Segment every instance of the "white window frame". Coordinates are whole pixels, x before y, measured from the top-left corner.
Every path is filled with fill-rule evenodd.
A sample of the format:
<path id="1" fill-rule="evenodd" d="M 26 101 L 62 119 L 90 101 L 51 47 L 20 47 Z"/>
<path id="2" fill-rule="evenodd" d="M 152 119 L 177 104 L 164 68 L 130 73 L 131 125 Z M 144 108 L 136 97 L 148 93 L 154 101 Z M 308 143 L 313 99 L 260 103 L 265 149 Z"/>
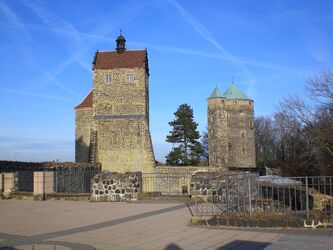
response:
<path id="1" fill-rule="evenodd" d="M 126 75 L 126 83 L 131 84 L 134 82 L 134 75 L 131 73 L 126 73 L 125 77 Z"/>
<path id="2" fill-rule="evenodd" d="M 106 75 L 105 76 L 105 81 L 106 83 L 111 84 L 112 82 L 112 75 L 108 74 Z"/>

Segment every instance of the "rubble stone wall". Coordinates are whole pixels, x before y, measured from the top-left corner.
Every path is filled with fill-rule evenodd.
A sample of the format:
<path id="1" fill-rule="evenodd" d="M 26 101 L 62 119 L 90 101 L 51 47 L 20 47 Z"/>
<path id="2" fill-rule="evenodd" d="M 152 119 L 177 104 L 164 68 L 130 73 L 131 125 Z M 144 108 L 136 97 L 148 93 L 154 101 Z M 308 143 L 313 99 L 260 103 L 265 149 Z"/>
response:
<path id="1" fill-rule="evenodd" d="M 138 199 L 138 193 L 141 192 L 142 182 L 142 174 L 139 172 L 124 173 L 108 172 L 103 172 L 98 174 L 92 179 L 91 188 L 91 194 L 90 201 L 132 201 Z"/>
<path id="2" fill-rule="evenodd" d="M 214 172 L 208 173 L 201 172 L 196 174 L 192 176 L 191 183 L 191 193 L 196 195 L 200 198 L 205 201 L 210 201 L 219 202 L 229 200 L 227 201 L 232 202 L 235 198 L 236 200 L 240 198 L 248 197 L 248 181 L 251 181 L 251 184 L 254 183 L 254 178 L 259 175 L 256 173 L 235 172 L 221 173 Z M 251 194 L 253 197 L 256 193 L 256 185 L 250 185 L 252 191 Z"/>
<path id="3" fill-rule="evenodd" d="M 78 162 L 88 162 L 90 142 L 90 136 L 92 121 L 92 108 L 79 108 L 81 109 L 76 109 L 75 126 L 76 126 L 75 133 L 75 161 Z"/>

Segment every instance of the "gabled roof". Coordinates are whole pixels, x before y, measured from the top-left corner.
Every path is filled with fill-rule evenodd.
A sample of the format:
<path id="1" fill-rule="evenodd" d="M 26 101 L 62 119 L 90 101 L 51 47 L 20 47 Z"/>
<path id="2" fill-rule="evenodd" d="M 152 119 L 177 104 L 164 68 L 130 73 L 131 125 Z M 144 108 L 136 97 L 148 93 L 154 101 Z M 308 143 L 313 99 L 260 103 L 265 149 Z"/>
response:
<path id="1" fill-rule="evenodd" d="M 233 82 L 228 89 L 223 95 L 226 99 L 235 100 L 252 100 L 244 94 L 240 89 L 239 90 Z"/>
<path id="2" fill-rule="evenodd" d="M 93 64 L 93 69 L 104 69 L 121 68 L 148 67 L 147 52 L 146 50 L 127 50 L 119 54 L 117 51 L 98 51 L 96 52 Z M 148 68 L 147 71 L 148 73 Z"/>
<path id="3" fill-rule="evenodd" d="M 216 86 L 214 90 L 208 99 L 217 98 L 224 98 L 224 97 L 219 90 L 217 86 Z"/>
<path id="4" fill-rule="evenodd" d="M 92 107 L 93 99 L 93 91 L 89 91 L 91 92 L 86 97 L 80 104 L 75 107 L 75 109 L 86 108 Z"/>

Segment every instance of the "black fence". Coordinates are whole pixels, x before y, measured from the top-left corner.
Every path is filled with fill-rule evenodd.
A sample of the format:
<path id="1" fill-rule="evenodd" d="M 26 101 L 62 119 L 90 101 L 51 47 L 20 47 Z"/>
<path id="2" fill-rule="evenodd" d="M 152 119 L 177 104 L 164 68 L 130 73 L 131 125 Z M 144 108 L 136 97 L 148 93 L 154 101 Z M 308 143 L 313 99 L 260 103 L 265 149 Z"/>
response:
<path id="1" fill-rule="evenodd" d="M 55 173 L 54 178 L 54 189 L 56 193 L 90 193 L 91 185 L 91 179 L 98 173 L 100 173 L 100 170 L 70 169 L 59 169 L 54 172 Z"/>
<path id="2" fill-rule="evenodd" d="M 43 185 L 51 187 L 54 193 L 64 193 L 81 194 L 90 193 L 91 180 L 96 174 L 102 171 L 98 169 L 70 168 L 62 168 L 58 169 L 54 169 L 41 171 L 24 170 L 13 172 L 14 176 L 14 183 L 13 192 L 34 192 L 34 173 L 37 172 L 52 173 L 49 178 L 45 178 Z"/>
<path id="3" fill-rule="evenodd" d="M 308 217 L 312 215 L 331 215 L 333 212 L 333 177 L 329 176 L 305 177 L 292 177 L 266 176 L 245 178 L 241 178 L 226 176 L 226 178 L 211 180 L 197 179 L 194 188 L 194 211 L 196 216 L 218 215 L 224 213 L 240 213 L 252 215 L 254 213 L 263 213 L 296 214 L 303 215 Z"/>

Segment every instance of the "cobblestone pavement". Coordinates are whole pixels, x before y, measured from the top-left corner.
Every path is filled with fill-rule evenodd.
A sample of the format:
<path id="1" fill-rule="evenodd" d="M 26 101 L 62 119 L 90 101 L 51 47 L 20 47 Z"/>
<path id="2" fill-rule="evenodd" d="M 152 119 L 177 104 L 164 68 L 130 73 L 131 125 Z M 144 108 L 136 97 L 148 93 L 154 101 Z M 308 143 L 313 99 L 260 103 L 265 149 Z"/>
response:
<path id="1" fill-rule="evenodd" d="M 272 250 L 281 249 L 332 249 L 333 243 L 332 231 L 303 231 L 299 230 L 287 231 L 236 229 L 207 228 L 188 226 L 191 215 L 186 204 L 175 203 L 97 203 L 82 201 L 44 201 L 40 202 L 27 200 L 0 200 L 0 250 L 9 249 L 122 249 L 219 249 L 268 249 Z"/>

